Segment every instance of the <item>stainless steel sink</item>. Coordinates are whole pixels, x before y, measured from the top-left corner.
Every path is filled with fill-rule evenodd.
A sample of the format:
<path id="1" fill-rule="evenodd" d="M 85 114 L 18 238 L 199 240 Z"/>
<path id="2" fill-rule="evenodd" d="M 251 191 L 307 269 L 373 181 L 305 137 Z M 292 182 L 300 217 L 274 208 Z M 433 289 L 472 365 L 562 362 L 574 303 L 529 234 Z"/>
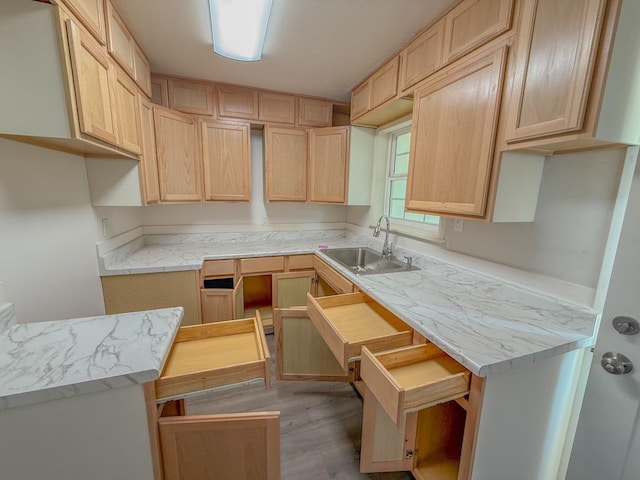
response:
<path id="1" fill-rule="evenodd" d="M 391 258 L 383 258 L 381 254 L 367 247 L 354 247 L 350 248 L 320 249 L 323 253 L 357 275 L 367 275 L 406 271 L 419 270 L 414 266 L 410 266 L 395 259 Z"/>

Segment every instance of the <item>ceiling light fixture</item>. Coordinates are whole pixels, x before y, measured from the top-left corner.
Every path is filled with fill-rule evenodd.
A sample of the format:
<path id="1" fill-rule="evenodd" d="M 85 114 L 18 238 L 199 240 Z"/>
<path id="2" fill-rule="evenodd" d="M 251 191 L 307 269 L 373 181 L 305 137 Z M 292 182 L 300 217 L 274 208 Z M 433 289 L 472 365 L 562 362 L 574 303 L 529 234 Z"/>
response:
<path id="1" fill-rule="evenodd" d="M 260 60 L 273 0 L 209 0 L 214 51 L 221 55 L 235 60 L 246 61 L 255 61 Z"/>

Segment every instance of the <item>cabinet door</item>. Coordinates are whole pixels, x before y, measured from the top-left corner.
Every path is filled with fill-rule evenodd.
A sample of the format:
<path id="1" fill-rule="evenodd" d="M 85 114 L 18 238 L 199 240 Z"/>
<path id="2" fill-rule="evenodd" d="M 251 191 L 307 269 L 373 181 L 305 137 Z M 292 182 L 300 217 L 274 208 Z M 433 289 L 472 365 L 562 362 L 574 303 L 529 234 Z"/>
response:
<path id="1" fill-rule="evenodd" d="M 207 83 L 170 78 L 168 80 L 168 100 L 170 108 L 177 110 L 181 112 L 210 116 L 215 114 L 213 91 L 212 85 Z"/>
<path id="2" fill-rule="evenodd" d="M 240 277 L 233 291 L 233 318 L 237 319 L 241 318 L 245 318 L 244 299 L 244 282 L 243 277 Z"/>
<path id="3" fill-rule="evenodd" d="M 159 180 L 154 125 L 153 110 L 150 101 L 142 95 L 138 95 L 140 119 L 141 143 L 141 151 L 140 164 L 143 192 L 145 204 L 160 203 L 160 197 Z"/>
<path id="4" fill-rule="evenodd" d="M 605 0 L 571 0 L 560 2 L 549 0 L 525 2 L 520 34 L 513 94 L 508 114 L 506 138 L 509 142 L 564 133 L 578 130 L 582 127 L 589 93 L 600 31 L 603 24 Z"/>
<path id="5" fill-rule="evenodd" d="M 134 58 L 134 79 L 147 97 L 152 97 L 152 90 L 150 72 L 150 65 L 144 53 L 139 46 L 135 43 Z"/>
<path id="6" fill-rule="evenodd" d="M 161 198 L 162 202 L 186 202 L 201 201 L 202 197 L 201 186 L 201 162 L 196 119 L 188 115 L 184 115 L 162 107 L 154 106 L 154 117 Z"/>
<path id="7" fill-rule="evenodd" d="M 442 43 L 444 27 L 444 20 L 441 20 L 419 36 L 401 52 L 401 67 L 399 77 L 399 86 L 400 90 L 405 90 L 417 83 L 438 69 L 442 63 Z"/>
<path id="8" fill-rule="evenodd" d="M 349 381 L 348 375 L 338 362 L 307 314 L 306 309 L 302 308 L 282 309 L 274 309 L 274 329 L 276 346 L 277 372 L 278 379 L 285 380 Z"/>
<path id="9" fill-rule="evenodd" d="M 134 68 L 134 55 L 135 50 L 133 37 L 127 28 L 124 22 L 109 0 L 105 2 L 107 11 L 107 43 L 108 51 L 121 67 L 133 78 L 135 77 Z"/>
<path id="10" fill-rule="evenodd" d="M 333 107 L 332 102 L 322 100 L 300 97 L 298 104 L 298 125 L 312 127 L 328 127 L 332 125 Z"/>
<path id="11" fill-rule="evenodd" d="M 490 178 L 503 80 L 506 51 L 505 47 L 419 88 L 414 95 L 414 106 L 410 158 L 405 206 L 407 210 L 440 213 L 453 213 L 477 216 L 484 215 Z"/>
<path id="12" fill-rule="evenodd" d="M 279 412 L 261 412 L 220 415 L 189 415 L 181 417 L 166 417 L 158 419 L 161 449 L 164 466 L 164 480 L 201 480 L 205 478 L 224 479 L 280 480 L 280 423 Z"/>
<path id="13" fill-rule="evenodd" d="M 345 203 L 347 191 L 348 179 L 349 127 L 331 127 L 319 129 L 311 129 L 309 136 L 310 153 L 309 162 L 309 201 L 321 203 Z"/>
<path id="14" fill-rule="evenodd" d="M 168 80 L 165 78 L 160 78 L 156 76 L 152 76 L 150 81 L 151 83 L 151 101 L 155 104 L 164 106 L 169 108 L 168 91 Z"/>
<path id="15" fill-rule="evenodd" d="M 397 426 L 364 384 L 362 433 L 360 459 L 360 471 L 364 473 L 381 472 L 393 472 L 408 471 L 412 469 L 414 461 L 417 421 L 418 413 L 410 413 L 404 416 L 403 421 Z M 450 477 L 433 477 L 436 478 L 458 478 L 454 476 Z"/>
<path id="16" fill-rule="evenodd" d="M 94 38 L 79 27 L 71 20 L 67 20 L 66 23 L 70 49 L 71 63 L 78 114 L 79 125 L 81 132 L 117 146 L 116 129 L 116 121 L 114 111 L 113 84 L 114 80 L 107 53 L 94 39 Z"/>
<path id="17" fill-rule="evenodd" d="M 204 201 L 250 201 L 251 187 L 251 171 L 250 138 L 249 124 L 243 123 L 230 123 L 206 121 L 201 121 L 202 156 L 204 171 Z"/>
<path id="18" fill-rule="evenodd" d="M 290 201 L 305 202 L 307 198 L 307 180 L 308 148 L 307 131 L 302 129 L 285 128 L 266 125 L 264 135 L 265 147 L 265 189 L 267 201 Z"/>
<path id="19" fill-rule="evenodd" d="M 201 289 L 202 323 L 208 323 L 234 319 L 233 290 L 229 289 Z"/>
<path id="20" fill-rule="evenodd" d="M 134 82 L 124 71 L 117 67 L 113 67 L 115 74 L 115 106 L 117 122 L 117 134 L 118 146 L 135 154 L 141 154 L 140 115 L 138 109 L 138 90 Z"/>
<path id="21" fill-rule="evenodd" d="M 261 92 L 259 94 L 259 120 L 267 122 L 272 122 L 294 124 L 295 120 L 295 97 L 292 95 L 280 94 L 269 92 Z"/>
<path id="22" fill-rule="evenodd" d="M 309 271 L 304 271 L 281 273 L 272 275 L 272 302 L 273 308 L 288 308 L 298 306 L 302 307 L 306 306 L 308 293 L 313 291 L 315 273 L 314 269 Z"/>
<path id="23" fill-rule="evenodd" d="M 399 56 L 396 56 L 371 76 L 370 81 L 369 107 L 370 111 L 395 96 L 397 92 L 399 64 Z"/>
<path id="24" fill-rule="evenodd" d="M 107 38 L 105 22 L 104 0 L 64 0 L 66 4 L 71 11 L 94 36 L 98 40 L 100 44 L 105 45 Z"/>
<path id="25" fill-rule="evenodd" d="M 464 0 L 447 14 L 445 18 L 445 30 L 443 59 L 444 63 L 448 63 L 506 31 L 510 28 L 513 8 L 513 0 Z"/>
<path id="26" fill-rule="evenodd" d="M 352 91 L 351 98 L 351 120 L 355 119 L 369 111 L 369 103 L 370 81 L 368 80 Z"/>
<path id="27" fill-rule="evenodd" d="M 223 117 L 238 118 L 252 120 L 258 120 L 258 91 L 246 88 L 230 86 L 218 86 L 217 89 L 219 117 Z"/>

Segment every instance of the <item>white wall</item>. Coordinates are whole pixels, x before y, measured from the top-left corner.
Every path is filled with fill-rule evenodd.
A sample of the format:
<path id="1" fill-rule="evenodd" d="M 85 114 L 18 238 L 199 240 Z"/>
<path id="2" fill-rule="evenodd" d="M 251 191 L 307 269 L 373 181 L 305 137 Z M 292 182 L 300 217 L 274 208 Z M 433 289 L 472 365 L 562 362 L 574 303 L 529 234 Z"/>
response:
<path id="1" fill-rule="evenodd" d="M 90 203 L 85 163 L 82 157 L 0 139 L 0 280 L 4 283 L 7 300 L 15 304 L 18 321 L 22 323 L 103 314 L 104 308 L 96 258 L 96 219 Z"/>
<path id="2" fill-rule="evenodd" d="M 263 162 L 263 143 L 261 131 L 251 131 L 252 180 L 252 194 L 250 203 L 223 203 L 199 204 L 161 205 L 142 208 L 142 221 L 144 226 L 199 225 L 244 225 L 265 226 L 279 224 L 298 224 L 346 222 L 347 207 L 339 205 L 326 205 L 278 202 L 269 204 L 264 201 Z"/>

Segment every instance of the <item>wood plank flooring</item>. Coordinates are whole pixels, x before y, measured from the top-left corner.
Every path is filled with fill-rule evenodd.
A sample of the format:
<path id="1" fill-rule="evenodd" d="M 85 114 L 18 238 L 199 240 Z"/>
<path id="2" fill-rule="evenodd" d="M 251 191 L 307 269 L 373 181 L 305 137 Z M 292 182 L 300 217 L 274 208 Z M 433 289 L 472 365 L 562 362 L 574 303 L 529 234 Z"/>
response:
<path id="1" fill-rule="evenodd" d="M 281 412 L 281 440 L 282 480 L 322 480 L 337 479 L 341 480 L 362 479 L 389 480 L 410 480 L 414 478 L 408 473 L 391 473 L 363 474 L 359 472 L 359 459 L 362 413 L 362 400 L 349 383 L 319 382 L 277 381 L 275 371 L 275 352 L 273 335 L 266 335 L 272 357 L 271 368 L 272 387 L 266 391 L 262 385 L 252 385 L 190 398 L 185 400 L 186 414 L 206 414 L 277 410 Z"/>

